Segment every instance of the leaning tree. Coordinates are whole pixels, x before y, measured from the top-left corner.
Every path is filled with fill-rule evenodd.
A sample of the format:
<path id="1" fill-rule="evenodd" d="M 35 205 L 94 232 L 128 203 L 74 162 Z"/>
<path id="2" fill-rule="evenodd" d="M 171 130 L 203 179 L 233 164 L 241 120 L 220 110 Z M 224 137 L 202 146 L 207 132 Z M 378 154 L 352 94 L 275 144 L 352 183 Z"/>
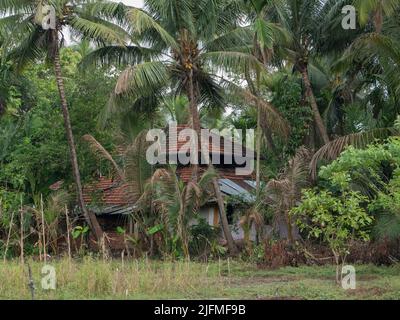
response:
<path id="1" fill-rule="evenodd" d="M 17 70 L 21 71 L 27 64 L 42 61 L 44 58 L 53 65 L 58 88 L 65 129 L 69 147 L 73 176 L 75 181 L 78 201 L 79 206 L 87 222 L 94 232 L 98 241 L 102 240 L 102 230 L 94 214 L 88 211 L 84 203 L 81 180 L 74 139 L 70 118 L 60 60 L 60 48 L 66 43 L 65 38 L 69 35 L 79 38 L 88 39 L 101 45 L 116 44 L 123 46 L 127 36 L 125 31 L 117 23 L 122 22 L 123 10 L 122 5 L 103 0 L 50 0 L 46 1 L 38 0 L 6 0 L 0 2 L 0 27 L 2 31 L 9 35 L 2 47 L 8 59 L 15 65 Z"/>

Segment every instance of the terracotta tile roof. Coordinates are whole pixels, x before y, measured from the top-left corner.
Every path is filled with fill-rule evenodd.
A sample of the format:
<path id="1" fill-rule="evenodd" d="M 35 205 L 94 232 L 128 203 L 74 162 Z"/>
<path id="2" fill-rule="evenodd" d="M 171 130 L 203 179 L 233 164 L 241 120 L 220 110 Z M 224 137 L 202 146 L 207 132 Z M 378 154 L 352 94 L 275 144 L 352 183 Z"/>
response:
<path id="1" fill-rule="evenodd" d="M 107 206 L 124 206 L 134 202 L 130 193 L 129 185 L 120 181 L 111 179 L 112 178 L 101 177 L 99 180 L 88 185 L 83 190 L 85 203 L 90 204 L 101 204 Z M 250 187 L 243 181 L 248 180 L 255 180 L 254 175 L 237 175 L 235 169 L 234 165 L 223 167 L 216 167 L 220 179 L 229 179 L 235 182 L 239 182 L 241 186 L 242 186 L 249 190 Z M 178 166 L 176 173 L 182 181 L 187 182 L 191 179 L 191 166 Z M 218 153 L 223 154 L 224 150 L 223 145 L 223 137 L 218 136 L 221 140 L 221 146 L 213 145 L 210 140 L 208 147 L 209 147 L 210 153 Z M 169 146 L 169 150 L 171 153 L 176 152 L 188 141 L 177 141 L 177 143 Z M 190 129 L 189 125 L 181 125 L 176 127 L 178 136 L 180 132 L 185 129 Z M 200 166 L 200 175 L 207 170 L 207 166 Z"/>
<path id="2" fill-rule="evenodd" d="M 192 128 L 188 125 L 176 125 L 176 139 L 171 139 L 171 143 L 169 142 L 170 126 L 165 129 L 167 136 L 166 145 L 162 147 L 164 147 L 168 154 L 181 153 L 183 146 L 191 140 L 183 130 L 190 129 Z M 210 154 L 216 153 L 219 154 L 224 154 L 224 139 L 226 139 L 226 143 L 230 143 L 232 147 L 231 151 L 233 154 L 239 150 L 244 156 L 246 148 L 240 144 L 236 143 L 234 144 L 232 140 L 223 137 L 214 133 L 210 129 L 209 134 L 209 141 L 204 143 L 208 148 Z M 198 146 L 200 152 L 201 149 L 201 141 L 198 141 Z M 179 135 L 182 133 L 181 140 Z M 219 146 L 217 142 L 219 138 Z"/>
<path id="3" fill-rule="evenodd" d="M 235 169 L 236 168 L 216 168 L 217 171 L 219 175 L 219 178 L 223 179 L 227 179 L 235 181 L 254 180 L 256 180 L 255 179 L 254 175 L 237 175 Z M 190 166 L 187 166 L 183 167 L 178 167 L 176 172 L 180 179 L 186 183 L 186 182 L 190 181 L 192 172 L 192 168 Z M 207 167 L 202 167 L 202 165 L 199 169 L 200 173 L 200 175 L 204 173 L 207 169 Z"/>
<path id="4" fill-rule="evenodd" d="M 102 177 L 97 181 L 84 187 L 83 194 L 84 200 L 86 204 L 94 204 L 98 203 L 104 205 L 110 206 L 115 205 L 125 205 L 129 203 L 129 184 L 124 184 L 120 181 L 111 179 L 111 178 Z"/>
<path id="5" fill-rule="evenodd" d="M 49 186 L 49 189 L 53 191 L 56 191 L 61 189 L 64 183 L 64 180 L 60 180 Z"/>

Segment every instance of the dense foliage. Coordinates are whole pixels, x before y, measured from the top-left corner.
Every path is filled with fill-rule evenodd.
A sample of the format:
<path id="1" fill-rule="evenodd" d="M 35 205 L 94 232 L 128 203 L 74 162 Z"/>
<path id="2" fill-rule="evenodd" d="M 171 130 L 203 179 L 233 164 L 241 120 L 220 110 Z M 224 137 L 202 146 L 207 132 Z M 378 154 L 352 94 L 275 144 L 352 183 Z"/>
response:
<path id="1" fill-rule="evenodd" d="M 130 235 L 121 225 L 115 231 L 140 254 L 147 253 L 164 257 L 219 256 L 227 252 L 219 241 L 218 232 L 203 221 L 194 226 L 190 223 L 212 194 L 215 172 L 211 169 L 202 176 L 193 169 L 195 179 L 186 185 L 176 177 L 174 166 L 161 168 L 148 165 L 144 159 L 146 129 L 164 127 L 173 120 L 181 124 L 191 124 L 195 130 L 205 127 L 256 129 L 256 188 L 253 200 L 238 209 L 237 223 L 244 229 L 246 256 L 259 255 L 260 246 L 254 246 L 248 235 L 254 224 L 257 232 L 256 242 L 273 241 L 278 237 L 286 237 L 291 244 L 301 237 L 320 241 L 330 247 L 338 261 L 348 254 L 352 241 L 397 240 L 400 235 L 400 146 L 398 122 L 400 85 L 400 7 L 398 1 L 350 1 L 358 10 L 356 30 L 343 30 L 341 9 L 348 1 L 287 0 L 281 1 L 246 0 L 196 1 L 145 0 L 145 8 L 136 8 L 105 0 L 87 1 L 52 0 L 57 16 L 56 30 L 44 30 L 38 22 L 43 1 L 29 0 L 9 0 L 0 5 L 0 253 L 17 256 L 21 240 L 26 240 L 25 253 L 36 253 L 43 248 L 57 252 L 57 239 L 62 237 L 69 222 L 81 250 L 89 229 L 96 231 L 92 216 L 86 213 L 80 184 L 85 186 L 105 175 L 128 184 L 134 208 L 135 233 Z M 263 232 L 268 222 L 274 230 L 268 236 Z M 67 221 L 65 210 L 71 213 L 71 221 Z"/>

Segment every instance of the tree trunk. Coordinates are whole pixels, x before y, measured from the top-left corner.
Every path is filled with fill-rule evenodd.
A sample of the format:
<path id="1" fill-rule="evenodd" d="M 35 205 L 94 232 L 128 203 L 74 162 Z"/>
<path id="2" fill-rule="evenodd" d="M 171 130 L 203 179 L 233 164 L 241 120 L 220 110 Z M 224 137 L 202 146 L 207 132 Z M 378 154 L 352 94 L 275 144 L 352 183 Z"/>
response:
<path id="1" fill-rule="evenodd" d="M 201 127 L 200 122 L 200 118 L 198 112 L 193 83 L 193 69 L 191 69 L 189 73 L 188 90 L 189 105 L 191 117 L 192 124 L 192 128 L 197 134 L 198 138 L 200 138 Z M 198 180 L 199 169 L 199 165 L 197 164 L 192 164 L 192 181 L 197 182 Z M 198 143 L 197 146 L 195 147 L 198 147 Z"/>
<path id="2" fill-rule="evenodd" d="M 333 248 L 332 251 L 334 256 L 336 267 L 336 279 L 335 277 L 336 284 L 340 284 L 340 269 L 339 271 L 340 265 L 339 255 Z"/>
<path id="3" fill-rule="evenodd" d="M 225 209 L 224 201 L 220 189 L 218 181 L 216 178 L 213 178 L 212 181 L 214 189 L 218 204 L 220 217 L 221 219 L 221 223 L 225 237 L 227 241 L 229 252 L 234 256 L 237 252 L 237 248 L 234 242 L 231 231 L 229 227 L 229 225 Z"/>
<path id="4" fill-rule="evenodd" d="M 257 118 L 256 139 L 256 193 L 258 199 L 260 192 L 260 168 L 261 140 L 262 136 L 261 127 L 261 109 L 257 99 L 256 103 L 257 111 Z M 250 75 L 248 71 L 246 69 L 245 76 L 245 77 L 251 92 L 254 96 L 259 97 L 258 95 L 258 91 L 255 87 Z"/>
<path id="5" fill-rule="evenodd" d="M 88 211 L 84 203 L 81 180 L 78 163 L 73 135 L 71 126 L 69 112 L 65 92 L 64 83 L 62 75 L 59 50 L 58 45 L 58 31 L 56 30 L 54 31 L 55 39 L 54 66 L 56 80 L 59 92 L 66 134 L 69 147 L 72 169 L 76 187 L 78 202 L 80 208 L 86 221 L 93 231 L 95 235 L 98 242 L 102 241 L 103 237 L 103 232 L 94 214 Z"/>
<path id="6" fill-rule="evenodd" d="M 237 249 L 232 236 L 229 226 L 225 210 L 225 207 L 223 198 L 217 178 L 213 178 L 212 181 L 214 189 L 215 195 L 217 199 L 221 221 L 222 226 L 225 237 L 227 241 L 229 251 L 232 255 L 237 253 Z M 188 78 L 189 82 L 188 87 L 188 93 L 193 130 L 195 130 L 200 140 L 201 134 L 200 119 L 197 107 L 196 98 L 193 81 L 193 69 L 191 69 Z M 198 165 L 194 164 L 192 174 L 192 180 L 197 182 L 198 170 Z M 209 160 L 210 166 L 212 166 L 211 159 Z"/>
<path id="7" fill-rule="evenodd" d="M 259 198 L 260 192 L 260 183 L 261 185 L 260 178 L 260 172 L 261 162 L 260 164 L 261 156 L 261 140 L 262 136 L 261 127 L 261 109 L 257 102 L 258 107 L 257 114 L 257 129 L 256 133 L 257 137 L 256 144 L 256 153 L 257 151 L 256 160 L 256 192 L 257 198 Z"/>
<path id="8" fill-rule="evenodd" d="M 328 144 L 330 140 L 325 126 L 321 117 L 315 97 L 312 88 L 309 78 L 308 74 L 308 70 L 307 66 L 303 67 L 301 71 L 304 84 L 306 88 L 306 95 L 311 105 L 311 107 L 313 112 L 314 118 L 319 134 L 320 134 L 324 144 Z"/>

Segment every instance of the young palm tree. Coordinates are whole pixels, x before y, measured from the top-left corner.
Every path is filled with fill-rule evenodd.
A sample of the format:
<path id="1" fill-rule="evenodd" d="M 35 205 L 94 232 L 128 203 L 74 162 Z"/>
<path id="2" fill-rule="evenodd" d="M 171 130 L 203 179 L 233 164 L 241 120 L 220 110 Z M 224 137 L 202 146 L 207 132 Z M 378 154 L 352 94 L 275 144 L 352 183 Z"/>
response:
<path id="1" fill-rule="evenodd" d="M 97 50 L 88 56 L 86 60 L 101 63 L 118 62 L 131 64 L 121 75 L 115 90 L 115 97 L 129 96 L 132 105 L 142 107 L 152 99 L 154 105 L 163 92 L 172 92 L 176 95 L 186 95 L 188 99 L 192 127 L 196 132 L 200 132 L 200 124 L 199 109 L 216 108 L 224 108 L 224 92 L 220 82 L 221 76 L 219 72 L 223 67 L 231 70 L 239 65 L 253 69 L 264 68 L 262 64 L 243 48 L 248 48 L 252 41 L 251 29 L 240 26 L 243 15 L 240 0 L 204 1 L 182 0 L 178 2 L 170 0 L 146 0 L 144 10 L 132 7 L 128 8 L 126 16 L 131 25 L 133 37 L 137 44 L 128 46 L 127 50 L 121 50 L 115 47 Z M 222 197 L 216 178 L 214 184 L 225 234 L 231 251 L 235 251 L 233 239 L 228 226 Z M 272 107 L 264 102 L 263 107 L 275 114 L 274 119 L 276 124 L 283 122 Z M 193 165 L 193 182 L 197 182 L 198 166 Z M 111 110 L 115 110 L 115 104 L 110 104 Z M 250 100 L 258 99 L 252 96 Z"/>
<path id="2" fill-rule="evenodd" d="M 146 190 L 137 203 L 138 209 L 148 207 L 150 202 L 150 214 L 162 217 L 163 227 L 164 232 L 170 235 L 167 237 L 174 242 L 179 242 L 185 257 L 189 259 L 189 223 L 191 219 L 196 218 L 199 208 L 210 198 L 209 188 L 216 173 L 211 170 L 204 173 L 197 182 L 190 181 L 186 184 L 179 180 L 173 168 L 168 169 L 157 169 L 149 181 Z"/>
<path id="3" fill-rule="evenodd" d="M 277 226 L 282 222 L 286 224 L 288 236 L 288 240 L 293 243 L 294 239 L 294 234 L 293 230 L 294 224 L 292 220 L 291 221 L 290 210 L 301 200 L 302 189 L 308 186 L 309 182 L 309 172 L 310 152 L 304 148 L 300 148 L 295 155 L 289 162 L 287 166 L 278 179 L 269 181 L 266 187 L 265 194 L 265 202 L 274 208 L 275 215 L 274 218 L 274 225 Z"/>
<path id="4" fill-rule="evenodd" d="M 54 26 L 43 24 L 47 13 L 44 13 L 44 0 L 8 0 L 0 3 L 0 28 L 11 36 L 3 44 L 3 48 L 12 62 L 16 64 L 20 71 L 27 63 L 36 61 L 45 58 L 53 64 L 61 105 L 69 148 L 74 179 L 76 184 L 78 203 L 87 222 L 94 232 L 98 240 L 102 239 L 102 231 L 94 215 L 86 209 L 83 198 L 81 181 L 73 134 L 71 125 L 60 60 L 60 48 L 63 44 L 66 31 L 75 36 L 91 40 L 101 44 L 113 44 L 124 45 L 125 32 L 120 27 L 108 21 L 121 21 L 123 7 L 118 4 L 100 0 L 50 0 L 46 3 L 54 10 L 55 16 L 49 18 L 55 21 Z"/>
<path id="5" fill-rule="evenodd" d="M 282 4 L 282 0 L 248 0 L 251 6 L 251 11 L 250 16 L 254 16 L 251 20 L 251 24 L 254 31 L 253 43 L 251 52 L 253 56 L 265 66 L 264 72 L 269 72 L 268 67 L 274 54 L 274 45 L 280 42 L 288 42 L 288 35 L 275 24 L 267 21 L 267 15 L 270 8 L 280 8 Z M 268 116 L 262 113 L 262 108 L 257 104 L 257 123 L 256 146 L 257 157 L 256 164 L 256 193 L 258 197 L 260 194 L 260 172 L 262 129 L 262 116 Z M 260 73 L 258 69 L 255 70 L 256 85 L 254 83 L 250 74 L 249 70 L 245 70 L 245 77 L 251 92 L 254 96 L 259 97 L 260 85 Z M 273 146 L 273 142 L 270 129 L 266 126 L 264 126 L 264 135 L 266 136 L 270 146 Z"/>

